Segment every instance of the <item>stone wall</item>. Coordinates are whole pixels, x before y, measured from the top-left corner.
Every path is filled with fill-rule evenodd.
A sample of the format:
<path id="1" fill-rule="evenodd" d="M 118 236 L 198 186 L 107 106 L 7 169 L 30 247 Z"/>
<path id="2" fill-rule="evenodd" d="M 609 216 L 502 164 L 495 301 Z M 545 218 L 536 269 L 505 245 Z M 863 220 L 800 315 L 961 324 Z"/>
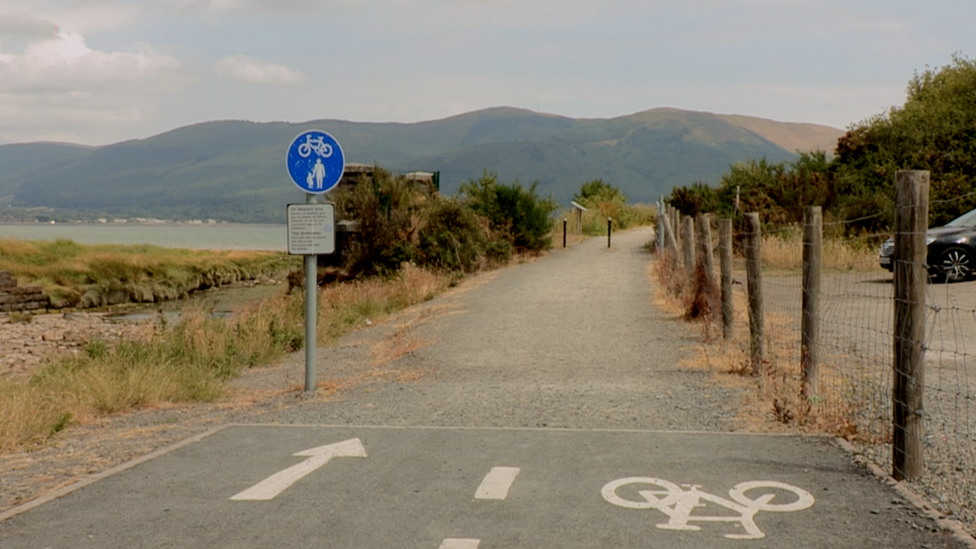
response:
<path id="1" fill-rule="evenodd" d="M 50 301 L 48 296 L 44 294 L 40 286 L 32 286 L 18 287 L 16 280 L 9 271 L 0 271 L 0 312 L 25 311 L 43 310 L 50 306 Z"/>

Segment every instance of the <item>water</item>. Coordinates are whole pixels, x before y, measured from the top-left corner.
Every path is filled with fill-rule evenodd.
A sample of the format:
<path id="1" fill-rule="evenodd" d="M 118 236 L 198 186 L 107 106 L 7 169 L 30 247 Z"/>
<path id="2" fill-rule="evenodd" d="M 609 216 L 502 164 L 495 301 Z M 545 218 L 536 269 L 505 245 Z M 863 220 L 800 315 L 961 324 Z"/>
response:
<path id="1" fill-rule="evenodd" d="M 170 248 L 229 250 L 254 250 L 285 251 L 287 247 L 287 225 L 220 224 L 216 225 L 161 224 L 157 225 L 127 224 L 0 224 L 0 238 L 14 238 L 24 240 L 46 240 L 69 239 L 81 244 L 147 244 Z"/>

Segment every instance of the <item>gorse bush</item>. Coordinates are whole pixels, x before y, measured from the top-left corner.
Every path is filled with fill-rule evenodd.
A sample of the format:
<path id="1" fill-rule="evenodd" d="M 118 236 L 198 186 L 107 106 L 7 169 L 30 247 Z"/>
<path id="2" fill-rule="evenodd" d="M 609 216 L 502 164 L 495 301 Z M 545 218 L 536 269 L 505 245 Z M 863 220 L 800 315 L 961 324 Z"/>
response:
<path id="1" fill-rule="evenodd" d="M 498 240 L 508 240 L 516 251 L 534 252 L 548 250 L 551 246 L 550 234 L 554 225 L 550 216 L 558 207 L 552 198 L 543 199 L 536 194 L 537 184 L 533 184 L 527 189 L 516 181 L 508 185 L 498 182 L 497 175 L 486 171 L 480 180 L 466 182 L 461 185 L 460 192 L 466 204 L 488 221 L 490 229 Z"/>
<path id="2" fill-rule="evenodd" d="M 359 221 L 358 234 L 341 250 L 343 267 L 353 276 L 393 275 L 408 261 L 424 267 L 470 273 L 494 262 L 505 262 L 516 252 L 533 252 L 548 249 L 552 230 L 551 213 L 557 208 L 552 200 L 537 197 L 534 185 L 525 190 L 519 183 L 500 184 L 494 174 L 487 174 L 480 180 L 463 183 L 459 197 L 445 197 L 431 191 L 427 185 L 375 168 L 372 175 L 362 176 L 355 185 L 335 191 L 332 195 L 339 219 Z"/>
<path id="3" fill-rule="evenodd" d="M 339 189 L 332 194 L 338 219 L 355 220 L 359 223 L 357 236 L 341 251 L 344 266 L 354 274 L 367 276 L 392 273 L 399 269 L 401 264 L 416 259 L 417 227 L 420 216 L 428 197 L 417 182 L 398 176 L 377 167 L 371 175 L 362 175 L 356 185 Z"/>
<path id="4" fill-rule="evenodd" d="M 480 268 L 487 259 L 508 259 L 508 252 L 500 254 L 491 241 L 487 223 L 471 209 L 452 199 L 446 199 L 438 197 L 431 202 L 418 233 L 417 258 L 419 264 L 441 269 L 471 272 Z"/>

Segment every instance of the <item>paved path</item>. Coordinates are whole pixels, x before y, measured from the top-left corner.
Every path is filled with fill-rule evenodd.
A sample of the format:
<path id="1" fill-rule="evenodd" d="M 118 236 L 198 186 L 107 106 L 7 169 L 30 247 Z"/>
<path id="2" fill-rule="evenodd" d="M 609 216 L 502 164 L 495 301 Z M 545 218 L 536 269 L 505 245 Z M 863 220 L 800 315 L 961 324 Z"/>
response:
<path id="1" fill-rule="evenodd" d="M 598 238 L 540 261 L 498 272 L 465 289 L 444 295 L 389 322 L 349 337 L 336 350 L 321 352 L 320 379 L 362 376 L 388 380 L 341 394 L 341 399 L 297 401 L 286 396 L 264 402 L 221 429 L 40 507 L 0 522 L 0 548 L 26 547 L 410 547 L 435 549 L 649 547 L 878 548 L 901 547 L 961 547 L 867 474 L 850 464 L 850 458 L 827 439 L 729 433 L 736 392 L 712 385 L 706 373 L 677 368 L 683 346 L 695 342 L 695 331 L 665 318 L 650 305 L 649 258 L 641 250 L 649 231 L 617 233 L 611 250 Z M 376 351 L 394 342 L 411 351 L 387 362 Z M 299 356 L 283 377 L 301 380 Z"/>
<path id="2" fill-rule="evenodd" d="M 380 385 L 370 392 L 348 396 L 330 405 L 308 404 L 307 415 L 291 412 L 281 420 L 305 423 L 381 424 L 431 426 L 607 428 L 729 431 L 737 392 L 710 384 L 707 372 L 678 368 L 678 361 L 686 354 L 681 347 L 696 344 L 698 332 L 670 321 L 651 305 L 651 285 L 646 271 L 651 259 L 642 246 L 653 236 L 647 229 L 617 233 L 609 250 L 605 238 L 593 239 L 539 261 L 492 273 L 472 288 L 440 297 L 384 327 L 353 336 L 337 349 L 320 351 L 319 378 L 354 375 L 373 360 L 368 353 L 399 334 L 405 342 L 415 341 L 426 345 L 383 368 L 425 372 L 425 380 L 416 384 Z"/>

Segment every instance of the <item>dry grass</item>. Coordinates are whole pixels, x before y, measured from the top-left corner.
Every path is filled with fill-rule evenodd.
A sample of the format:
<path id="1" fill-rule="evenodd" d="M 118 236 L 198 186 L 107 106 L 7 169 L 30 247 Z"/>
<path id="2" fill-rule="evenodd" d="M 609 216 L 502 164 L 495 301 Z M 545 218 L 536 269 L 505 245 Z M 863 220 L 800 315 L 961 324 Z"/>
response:
<path id="1" fill-rule="evenodd" d="M 288 352 L 301 348 L 304 343 L 304 298 L 300 295 L 281 295 L 242 307 L 229 318 L 217 317 L 201 306 L 184 308 L 179 322 L 173 325 L 160 324 L 149 341 L 89 341 L 82 354 L 49 363 L 33 376 L 0 378 L 0 449 L 11 449 L 39 444 L 74 423 L 93 424 L 100 418 L 133 410 L 168 406 L 183 402 L 216 402 L 228 396 L 228 383 L 245 368 L 270 364 Z M 453 277 L 406 266 L 397 278 L 332 285 L 322 290 L 318 340 L 326 343 L 369 321 L 377 322 L 396 311 L 427 300 L 450 286 Z M 393 336 L 384 350 L 378 353 L 371 368 L 349 379 L 322 383 L 325 395 L 351 386 L 380 381 L 416 381 L 423 373 L 409 370 L 381 369 L 382 365 L 421 347 L 425 342 L 409 336 L 409 325 Z"/>
<path id="2" fill-rule="evenodd" d="M 691 320 L 689 312 L 695 305 L 695 292 L 687 276 L 675 272 L 675 259 L 665 254 L 649 267 L 648 276 L 656 279 L 655 304 L 678 319 L 693 321 L 702 333 L 701 343 L 696 346 L 691 357 L 682 362 L 682 367 L 710 370 L 718 381 L 726 386 L 744 388 L 744 397 L 738 408 L 737 423 L 740 428 L 755 431 L 829 433 L 851 439 L 863 436 L 854 418 L 858 415 L 858 398 L 847 389 L 848 383 L 821 384 L 820 393 L 812 400 L 802 396 L 798 328 L 792 320 L 775 313 L 765 312 L 765 360 L 757 375 L 752 375 L 748 324 L 748 304 L 745 289 L 738 285 L 733 288 L 734 325 L 733 338 L 724 341 L 721 336 L 721 319 L 707 316 Z M 825 364 L 821 370 L 830 369 Z"/>
<path id="3" fill-rule="evenodd" d="M 824 271 L 846 272 L 851 271 L 874 271 L 878 270 L 877 259 L 877 250 L 862 240 L 846 240 L 826 237 L 823 241 L 822 259 Z M 794 230 L 764 236 L 762 240 L 762 258 L 764 270 L 801 273 L 802 269 L 802 234 Z"/>
<path id="4" fill-rule="evenodd" d="M 320 345 L 331 343 L 353 328 L 365 326 L 384 319 L 391 313 L 431 299 L 454 283 L 453 275 L 429 271 L 407 263 L 395 278 L 389 279 L 377 278 L 327 286 L 320 291 L 319 298 L 320 307 L 318 321 L 320 328 L 318 336 Z"/>

